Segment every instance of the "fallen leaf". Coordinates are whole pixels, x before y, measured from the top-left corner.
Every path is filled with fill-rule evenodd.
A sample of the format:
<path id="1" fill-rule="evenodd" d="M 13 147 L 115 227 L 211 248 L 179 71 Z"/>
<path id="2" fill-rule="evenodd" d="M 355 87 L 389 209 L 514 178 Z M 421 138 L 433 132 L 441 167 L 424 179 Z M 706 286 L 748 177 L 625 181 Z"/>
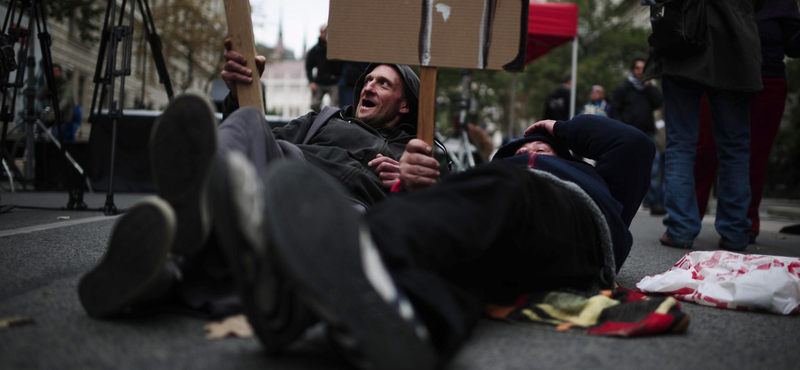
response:
<path id="1" fill-rule="evenodd" d="M 59 216 L 58 215 L 57 220 L 68 220 L 71 218 L 68 216 Z"/>
<path id="2" fill-rule="evenodd" d="M 213 322 L 203 326 L 206 333 L 206 339 L 212 340 L 225 338 L 232 335 L 241 338 L 249 338 L 253 336 L 253 331 L 245 315 L 238 315 L 229 317 L 220 322 Z"/>
<path id="3" fill-rule="evenodd" d="M 776 239 L 779 240 L 785 240 L 788 238 L 785 236 L 777 236 Z"/>
<path id="4" fill-rule="evenodd" d="M 7 318 L 0 319 L 0 329 L 10 328 L 8 327 L 30 324 L 34 323 L 33 319 L 28 317 L 20 316 L 16 316 Z"/>

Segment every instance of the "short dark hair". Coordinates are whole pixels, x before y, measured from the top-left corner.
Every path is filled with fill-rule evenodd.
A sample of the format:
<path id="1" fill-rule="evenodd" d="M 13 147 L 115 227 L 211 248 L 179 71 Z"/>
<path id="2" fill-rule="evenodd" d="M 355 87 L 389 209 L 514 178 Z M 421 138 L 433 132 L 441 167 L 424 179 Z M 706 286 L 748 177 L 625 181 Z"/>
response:
<path id="1" fill-rule="evenodd" d="M 638 56 L 632 60 L 630 67 L 630 70 L 633 70 L 636 66 L 637 62 L 641 61 L 646 63 L 646 59 L 644 57 Z"/>
<path id="2" fill-rule="evenodd" d="M 561 83 L 567 83 L 571 82 L 571 74 L 569 73 L 565 73 L 561 75 L 560 80 Z"/>

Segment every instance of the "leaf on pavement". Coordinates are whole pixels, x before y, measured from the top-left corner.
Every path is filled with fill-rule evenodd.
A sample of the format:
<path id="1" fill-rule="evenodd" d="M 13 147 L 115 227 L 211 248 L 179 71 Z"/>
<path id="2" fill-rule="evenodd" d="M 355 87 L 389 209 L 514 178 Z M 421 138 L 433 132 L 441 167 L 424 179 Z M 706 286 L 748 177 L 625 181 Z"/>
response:
<path id="1" fill-rule="evenodd" d="M 20 316 L 11 317 L 0 319 L 0 329 L 10 328 L 8 327 L 30 324 L 34 323 L 33 319 L 28 317 Z"/>
<path id="2" fill-rule="evenodd" d="M 241 315 L 231 316 L 220 322 L 213 322 L 203 326 L 206 333 L 206 339 L 212 340 L 225 338 L 229 336 L 234 336 L 240 338 L 249 338 L 253 336 L 253 330 L 245 316 L 240 314 Z"/>

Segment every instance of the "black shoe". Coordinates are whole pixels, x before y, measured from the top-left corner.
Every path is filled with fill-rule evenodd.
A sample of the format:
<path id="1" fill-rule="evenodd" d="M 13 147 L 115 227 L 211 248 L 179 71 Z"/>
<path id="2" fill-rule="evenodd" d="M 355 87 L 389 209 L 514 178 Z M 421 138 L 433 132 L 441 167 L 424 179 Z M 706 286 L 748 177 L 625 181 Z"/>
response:
<path id="1" fill-rule="evenodd" d="M 210 232 L 211 216 L 206 193 L 206 186 L 217 143 L 217 122 L 210 104 L 203 98 L 197 95 L 184 94 L 174 99 L 163 113 L 156 121 L 151 132 L 150 145 L 151 167 L 157 194 L 171 205 L 175 212 L 177 220 L 176 234 L 172 251 L 183 256 L 192 256 L 200 250 Z"/>
<path id="2" fill-rule="evenodd" d="M 173 275 L 166 270 L 165 266 L 172 242 L 175 228 L 175 217 L 170 205 L 156 197 L 148 197 L 143 199 L 129 210 L 116 222 L 109 241 L 108 248 L 98 264 L 81 278 L 78 287 L 80 301 L 90 316 L 105 317 L 123 313 L 134 304 L 145 301 L 158 299 L 171 289 Z"/>
<path id="3" fill-rule="evenodd" d="M 668 232 L 665 232 L 660 238 L 660 243 L 665 246 L 682 249 L 691 249 L 693 244 L 689 243 L 687 244 L 683 243 L 679 243 L 672 241 L 672 239 L 668 236 Z"/>
<path id="4" fill-rule="evenodd" d="M 348 359 L 361 368 L 422 370 L 436 367 L 438 360 L 425 326 L 418 320 L 410 302 L 392 280 L 366 226 L 359 222 L 359 214 L 347 199 L 346 192 L 332 177 L 310 166 L 297 163 L 273 164 L 265 175 L 265 206 L 272 251 L 285 275 L 300 296 L 320 318 L 330 325 L 340 348 L 345 348 Z"/>
<path id="5" fill-rule="evenodd" d="M 245 157 L 238 152 L 231 152 L 217 158 L 214 165 L 211 187 L 216 215 L 214 225 L 218 241 L 232 275 L 245 312 L 251 325 L 268 353 L 279 352 L 300 337 L 308 328 L 319 320 L 300 300 L 276 268 L 271 249 L 266 245 L 267 235 L 265 231 L 263 189 L 261 181 L 254 168 Z"/>
<path id="6" fill-rule="evenodd" d="M 663 205 L 655 204 L 650 207 L 650 215 L 653 216 L 662 216 L 667 214 L 665 207 Z"/>
<path id="7" fill-rule="evenodd" d="M 758 235 L 758 233 L 754 231 L 750 230 L 746 233 L 748 234 L 749 244 L 756 244 L 756 239 Z"/>

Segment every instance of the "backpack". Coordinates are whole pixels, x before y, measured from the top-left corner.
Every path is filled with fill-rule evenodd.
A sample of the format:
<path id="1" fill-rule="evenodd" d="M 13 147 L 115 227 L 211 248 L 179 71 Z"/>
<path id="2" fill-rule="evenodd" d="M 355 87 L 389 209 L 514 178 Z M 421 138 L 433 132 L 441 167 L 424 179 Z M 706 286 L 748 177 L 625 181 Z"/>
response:
<path id="1" fill-rule="evenodd" d="M 650 6 L 652 32 L 648 39 L 648 43 L 653 47 L 656 54 L 669 57 L 677 57 L 694 55 L 704 50 L 707 46 L 707 27 L 706 0 L 667 0 L 662 3 L 658 3 Z"/>

